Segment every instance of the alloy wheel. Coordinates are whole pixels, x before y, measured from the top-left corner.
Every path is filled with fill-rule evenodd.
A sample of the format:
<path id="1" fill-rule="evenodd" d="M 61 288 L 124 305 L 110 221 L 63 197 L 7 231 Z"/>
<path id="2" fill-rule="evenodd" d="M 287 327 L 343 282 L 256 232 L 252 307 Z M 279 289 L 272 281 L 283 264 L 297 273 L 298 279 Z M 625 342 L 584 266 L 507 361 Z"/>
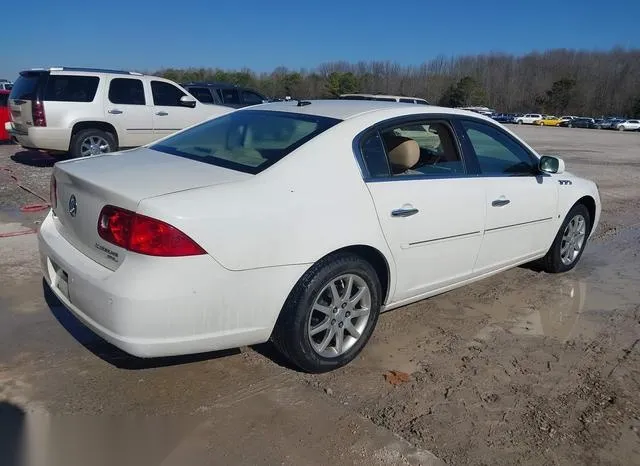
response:
<path id="1" fill-rule="evenodd" d="M 564 265 L 571 265 L 579 255 L 584 243 L 586 236 L 586 220 L 581 214 L 577 214 L 568 222 L 564 230 L 560 247 L 560 256 L 561 260 Z"/>
<path id="2" fill-rule="evenodd" d="M 371 304 L 371 292 L 364 279 L 355 274 L 345 274 L 331 280 L 322 290 L 316 298 L 309 316 L 307 328 L 310 342 L 313 349 L 318 355 L 328 358 L 335 358 L 350 350 L 361 337 L 370 318 Z"/>
<path id="3" fill-rule="evenodd" d="M 80 153 L 82 157 L 97 155 L 110 152 L 111 150 L 109 143 L 103 137 L 99 136 L 89 136 L 82 141 L 81 146 Z"/>

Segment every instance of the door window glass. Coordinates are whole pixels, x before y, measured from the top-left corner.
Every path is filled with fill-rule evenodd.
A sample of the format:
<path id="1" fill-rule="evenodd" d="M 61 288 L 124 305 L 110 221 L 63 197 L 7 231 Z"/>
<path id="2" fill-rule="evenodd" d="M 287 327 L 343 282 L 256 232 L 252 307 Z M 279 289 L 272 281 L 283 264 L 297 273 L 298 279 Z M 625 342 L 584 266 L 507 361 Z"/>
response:
<path id="1" fill-rule="evenodd" d="M 521 175 L 535 175 L 537 163 L 532 155 L 522 146 L 509 136 L 498 129 L 488 125 L 474 121 L 464 120 L 462 124 L 479 163 L 480 169 L 483 174 L 516 176 Z"/>
<path id="2" fill-rule="evenodd" d="M 124 78 L 116 78 L 111 80 L 110 84 L 108 97 L 110 102 L 117 104 L 138 105 L 145 105 L 145 100 L 144 89 L 142 81 L 138 79 Z"/>
<path id="3" fill-rule="evenodd" d="M 182 106 L 180 101 L 181 97 L 185 96 L 185 93 L 175 86 L 165 82 L 159 81 L 152 81 L 151 85 L 154 104 L 158 106 Z"/>

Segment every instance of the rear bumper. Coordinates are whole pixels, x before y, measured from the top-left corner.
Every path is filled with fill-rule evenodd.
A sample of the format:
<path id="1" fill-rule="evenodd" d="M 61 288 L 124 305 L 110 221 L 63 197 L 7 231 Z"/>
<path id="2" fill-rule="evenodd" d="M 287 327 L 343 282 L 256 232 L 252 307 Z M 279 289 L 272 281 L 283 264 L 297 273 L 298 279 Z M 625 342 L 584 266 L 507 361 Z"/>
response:
<path id="1" fill-rule="evenodd" d="M 11 122 L 7 122 L 5 126 L 6 131 L 21 145 L 26 148 L 31 148 L 35 149 L 61 151 L 68 151 L 70 142 L 71 131 L 66 129 L 39 127 L 31 127 L 26 131 L 21 131 L 15 128 Z"/>
<path id="2" fill-rule="evenodd" d="M 113 271 L 98 264 L 80 252 L 59 234 L 51 212 L 41 226 L 38 236 L 43 275 L 54 294 L 76 317 L 101 337 L 130 354 L 141 357 L 169 356 L 225 349 L 264 342 L 269 338 L 280 310 L 289 292 L 307 266 L 292 266 L 233 272 L 224 268 L 208 255 L 179 258 L 158 258 L 129 253 L 117 270 Z M 66 288 L 56 272 L 57 267 L 66 273 Z"/>

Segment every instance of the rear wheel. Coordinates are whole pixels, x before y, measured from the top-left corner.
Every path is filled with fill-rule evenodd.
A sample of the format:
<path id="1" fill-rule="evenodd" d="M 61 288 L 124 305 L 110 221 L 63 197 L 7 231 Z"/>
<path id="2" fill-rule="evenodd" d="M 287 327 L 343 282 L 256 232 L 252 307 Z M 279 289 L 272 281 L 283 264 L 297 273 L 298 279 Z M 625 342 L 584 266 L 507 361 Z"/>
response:
<path id="1" fill-rule="evenodd" d="M 574 205 L 565 218 L 558 232 L 550 249 L 542 260 L 542 265 L 545 271 L 552 273 L 561 273 L 572 269 L 578 262 L 583 252 L 590 232 L 591 224 L 591 220 L 589 212 L 585 205 L 581 204 Z"/>
<path id="2" fill-rule="evenodd" d="M 112 134 L 98 129 L 86 129 L 80 131 L 73 135 L 70 146 L 70 154 L 72 158 L 77 158 L 103 154 L 117 150 L 115 138 Z"/>
<path id="3" fill-rule="evenodd" d="M 313 266 L 300 280 L 293 289 L 284 306 L 275 328 L 272 340 L 278 348 L 291 362 L 304 371 L 318 373 L 329 371 L 346 365 L 356 357 L 366 344 L 376 325 L 381 303 L 381 285 L 374 268 L 367 262 L 358 256 L 346 252 L 325 258 Z"/>

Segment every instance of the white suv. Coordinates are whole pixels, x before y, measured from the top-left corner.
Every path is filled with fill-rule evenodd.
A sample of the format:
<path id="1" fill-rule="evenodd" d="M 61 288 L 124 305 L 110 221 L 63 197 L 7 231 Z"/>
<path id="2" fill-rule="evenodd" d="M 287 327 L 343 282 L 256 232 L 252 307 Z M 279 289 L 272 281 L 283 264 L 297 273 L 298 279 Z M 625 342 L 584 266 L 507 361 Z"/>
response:
<path id="1" fill-rule="evenodd" d="M 41 149 L 56 152 L 69 152 L 72 157 L 81 157 L 114 151 L 119 149 L 144 145 L 184 128 L 233 110 L 227 107 L 201 103 L 180 86 L 173 82 L 162 78 L 131 72 L 66 67 L 62 68 L 38 69 L 21 72 L 9 96 L 10 122 L 5 125 L 8 132 L 25 148 Z"/>
<path id="2" fill-rule="evenodd" d="M 636 131 L 640 130 L 640 120 L 636 119 L 633 119 L 629 120 L 624 120 L 617 123 L 614 127 L 616 129 L 620 131 Z"/>
<path id="3" fill-rule="evenodd" d="M 535 121 L 541 120 L 545 117 L 544 116 L 540 114 L 525 114 L 525 115 L 517 117 L 516 119 L 516 123 L 519 124 L 534 124 Z"/>

